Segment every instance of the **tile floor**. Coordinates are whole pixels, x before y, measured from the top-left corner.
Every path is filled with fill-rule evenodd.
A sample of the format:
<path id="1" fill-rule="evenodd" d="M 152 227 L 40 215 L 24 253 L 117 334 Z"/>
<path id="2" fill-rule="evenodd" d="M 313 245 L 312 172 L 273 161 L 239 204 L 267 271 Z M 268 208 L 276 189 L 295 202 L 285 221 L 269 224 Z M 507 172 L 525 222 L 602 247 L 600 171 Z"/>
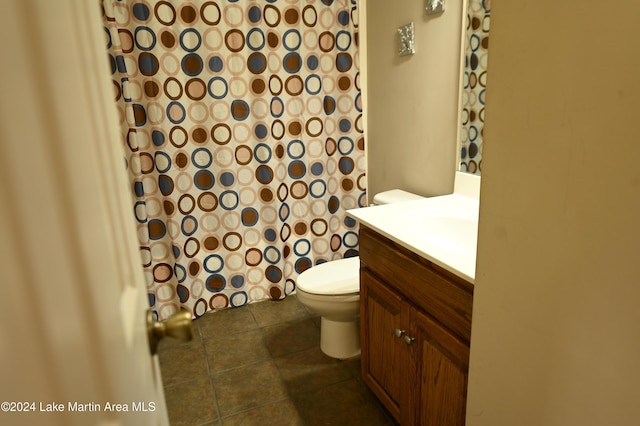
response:
<path id="1" fill-rule="evenodd" d="M 319 348 L 320 318 L 310 312 L 292 295 L 281 301 L 267 301 L 207 314 L 193 322 L 194 339 L 190 342 L 182 343 L 166 339 L 160 343 L 159 356 L 171 426 L 256 425 L 346 425 L 396 425 L 392 418 L 363 383 L 360 377 L 360 358 L 342 361 L 325 356 Z"/>

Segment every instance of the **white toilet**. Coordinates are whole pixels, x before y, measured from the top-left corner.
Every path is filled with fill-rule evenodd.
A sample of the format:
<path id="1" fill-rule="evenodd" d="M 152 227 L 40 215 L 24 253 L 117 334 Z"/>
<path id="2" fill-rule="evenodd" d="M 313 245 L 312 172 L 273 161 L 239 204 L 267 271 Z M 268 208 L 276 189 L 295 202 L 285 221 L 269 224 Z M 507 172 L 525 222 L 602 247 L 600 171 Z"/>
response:
<path id="1" fill-rule="evenodd" d="M 321 350 L 330 357 L 341 359 L 347 359 L 360 354 L 359 315 L 360 286 L 359 281 L 359 256 L 324 263 L 313 267 L 300 274 L 297 280 L 296 289 L 298 300 L 309 309 L 321 316 Z M 423 197 L 404 191 L 395 189 L 380 193 L 374 196 L 374 204 L 387 204 L 415 200 Z"/>

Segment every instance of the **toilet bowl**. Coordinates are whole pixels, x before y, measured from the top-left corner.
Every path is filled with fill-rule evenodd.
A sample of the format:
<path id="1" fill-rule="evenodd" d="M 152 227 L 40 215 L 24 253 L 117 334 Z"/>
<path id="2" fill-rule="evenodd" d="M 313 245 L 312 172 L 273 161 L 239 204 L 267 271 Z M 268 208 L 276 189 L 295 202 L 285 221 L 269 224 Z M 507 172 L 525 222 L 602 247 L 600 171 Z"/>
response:
<path id="1" fill-rule="evenodd" d="M 360 355 L 359 307 L 360 295 L 359 270 L 360 264 L 359 257 L 356 256 L 320 264 L 305 271 L 299 275 L 296 284 L 296 293 L 299 301 L 310 310 L 321 316 L 321 337 L 320 348 L 327 355 L 334 358 L 347 359 Z M 374 204 L 387 204 L 413 200 L 423 198 L 419 196 L 397 189 L 378 193 L 374 198 Z"/>
<path id="2" fill-rule="evenodd" d="M 310 310 L 321 316 L 321 337 L 320 346 L 322 351 L 327 355 L 334 358 L 345 359 L 359 355 L 360 351 L 359 326 L 358 322 L 360 297 L 359 290 L 359 256 L 324 263 L 313 267 L 305 271 L 298 278 L 296 288 L 297 299 Z"/>

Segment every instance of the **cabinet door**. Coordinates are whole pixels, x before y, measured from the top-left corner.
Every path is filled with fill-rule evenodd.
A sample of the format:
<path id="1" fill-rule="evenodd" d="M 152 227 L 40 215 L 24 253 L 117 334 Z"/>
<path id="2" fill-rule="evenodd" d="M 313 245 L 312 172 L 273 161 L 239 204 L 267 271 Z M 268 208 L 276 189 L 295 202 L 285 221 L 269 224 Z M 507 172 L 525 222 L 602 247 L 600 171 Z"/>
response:
<path id="1" fill-rule="evenodd" d="M 410 424 L 437 426 L 464 425 L 465 421 L 466 401 L 469 355 L 469 347 L 455 337 L 429 316 L 416 310 L 411 309 L 411 319 L 416 339 L 412 346 L 416 359 L 417 374 L 420 378 L 420 386 L 416 388 L 416 393 L 413 397 L 417 404 L 415 412 L 418 417 Z"/>
<path id="2" fill-rule="evenodd" d="M 409 308 L 396 293 L 390 290 L 377 278 L 365 269 L 361 269 L 361 339 L 362 353 L 361 360 L 363 380 L 378 397 L 388 410 L 399 422 L 404 423 L 400 416 L 406 416 L 406 393 L 408 388 L 417 384 L 415 373 L 411 378 L 413 385 L 408 383 L 408 352 L 402 336 L 397 337 L 395 329 L 402 330 L 408 324 Z"/>

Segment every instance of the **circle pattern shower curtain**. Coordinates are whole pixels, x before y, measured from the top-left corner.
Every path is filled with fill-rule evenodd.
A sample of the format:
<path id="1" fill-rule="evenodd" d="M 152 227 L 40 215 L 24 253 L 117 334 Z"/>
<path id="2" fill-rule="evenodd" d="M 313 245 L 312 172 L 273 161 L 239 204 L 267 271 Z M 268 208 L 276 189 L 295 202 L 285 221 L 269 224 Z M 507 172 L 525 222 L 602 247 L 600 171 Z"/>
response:
<path id="1" fill-rule="evenodd" d="M 296 275 L 315 264 L 359 253 L 356 223 L 345 216 L 345 210 L 365 205 L 365 165 L 358 55 L 357 2 L 348 0 L 186 1 L 103 1 L 103 16 L 115 98 L 120 114 L 127 167 L 131 181 L 132 203 L 146 276 L 150 305 L 160 320 L 182 308 L 190 310 L 195 318 L 211 310 L 267 299 L 281 299 L 295 290 Z"/>

